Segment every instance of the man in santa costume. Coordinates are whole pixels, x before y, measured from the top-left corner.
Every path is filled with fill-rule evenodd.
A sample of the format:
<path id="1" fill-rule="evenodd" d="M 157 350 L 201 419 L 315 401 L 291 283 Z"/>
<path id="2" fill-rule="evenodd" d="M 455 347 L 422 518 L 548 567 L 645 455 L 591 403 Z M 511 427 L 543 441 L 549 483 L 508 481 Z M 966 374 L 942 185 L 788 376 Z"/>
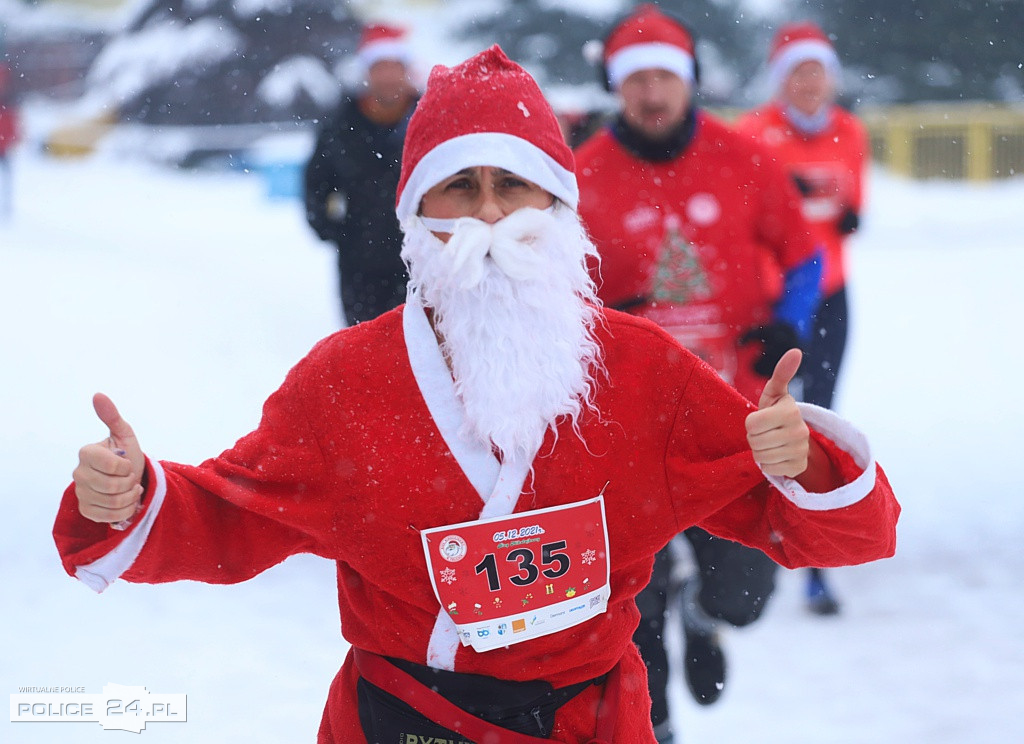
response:
<path id="1" fill-rule="evenodd" d="M 322 742 L 469 741 L 482 742 L 653 742 L 644 666 L 630 638 L 639 618 L 634 598 L 649 578 L 654 555 L 673 535 L 692 524 L 758 546 L 784 565 L 847 564 L 893 555 L 898 506 L 862 435 L 829 411 L 799 406 L 785 391 L 800 360 L 796 350 L 782 360 L 756 408 L 664 332 L 645 320 L 600 309 L 586 265 L 594 250 L 578 220 L 574 164 L 552 111 L 529 75 L 494 46 L 453 68 L 436 67 L 409 126 L 397 203 L 411 279 L 406 305 L 321 341 L 291 372 L 265 404 L 260 426 L 219 456 L 193 467 L 144 456 L 136 435 L 108 398 L 97 394 L 93 404 L 109 436 L 84 448 L 54 526 L 65 570 L 98 591 L 115 580 L 240 582 L 298 552 L 312 552 L 337 563 L 341 626 L 352 649 L 330 689 L 318 739 Z"/>
<path id="2" fill-rule="evenodd" d="M 767 63 L 774 99 L 738 119 L 736 129 L 757 139 L 790 174 L 802 195 L 802 212 L 824 253 L 820 303 L 816 308 L 801 375 L 804 401 L 831 409 L 835 387 L 846 344 L 848 319 L 845 261 L 847 237 L 857 230 L 863 205 L 869 144 L 866 130 L 856 116 L 836 104 L 842 69 L 835 48 L 823 30 L 810 21 L 783 25 L 773 39 Z M 810 569 L 807 585 L 808 608 L 821 615 L 835 614 L 840 607 L 821 570 Z"/>
<path id="3" fill-rule="evenodd" d="M 681 21 L 646 3 L 613 26 L 603 45 L 603 70 L 608 87 L 621 101 L 620 115 L 575 151 L 581 196 L 579 212 L 601 255 L 598 295 L 606 305 L 654 321 L 709 364 L 751 402 L 756 402 L 781 355 L 802 342 L 810 328 L 810 315 L 817 301 L 819 270 L 817 248 L 799 209 L 799 196 L 784 170 L 753 143 L 695 105 L 693 96 L 700 77 L 693 35 Z M 635 639 L 649 668 L 654 720 L 662 744 L 672 739 L 666 691 L 670 667 L 663 643 L 665 618 L 678 605 L 684 632 L 684 677 L 695 701 L 706 706 L 717 702 L 724 688 L 726 672 L 720 627 L 746 625 L 759 618 L 774 587 L 775 564 L 758 551 L 716 538 L 694 527 L 657 559 L 653 581 L 638 601 L 643 617 Z M 697 569 L 679 586 L 680 548 L 684 559 L 690 554 Z M 785 276 L 782 298 L 778 301 L 780 270 Z"/>

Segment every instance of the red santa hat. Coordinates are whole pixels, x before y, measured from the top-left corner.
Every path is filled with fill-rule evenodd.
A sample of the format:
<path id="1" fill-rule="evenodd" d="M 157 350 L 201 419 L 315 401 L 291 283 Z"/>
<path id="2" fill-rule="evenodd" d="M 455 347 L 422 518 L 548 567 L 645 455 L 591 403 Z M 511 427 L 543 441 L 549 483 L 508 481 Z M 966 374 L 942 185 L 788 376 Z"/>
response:
<path id="1" fill-rule="evenodd" d="M 664 69 L 691 83 L 696 79 L 695 50 L 693 37 L 683 25 L 660 11 L 655 5 L 647 3 L 640 6 L 611 32 L 604 45 L 604 62 L 609 85 L 613 90 L 618 89 L 622 82 L 634 72 L 645 69 Z"/>
<path id="2" fill-rule="evenodd" d="M 396 26 L 381 23 L 366 26 L 363 30 L 357 47 L 356 56 L 365 72 L 377 62 L 384 60 L 395 60 L 407 65 L 411 62 L 411 54 L 404 29 Z"/>
<path id="3" fill-rule="evenodd" d="M 827 36 L 818 26 L 811 22 L 801 22 L 782 26 L 775 35 L 771 47 L 768 64 L 773 90 L 778 91 L 795 68 L 804 62 L 811 61 L 820 62 L 833 80 L 837 82 L 841 71 L 839 59 L 831 42 Z"/>
<path id="4" fill-rule="evenodd" d="M 454 67 L 435 66 L 430 73 L 426 89 L 409 122 L 404 145 L 401 175 L 397 190 L 397 215 L 400 223 L 417 213 L 423 194 L 436 184 L 468 167 L 487 166 L 505 169 L 538 185 L 575 210 L 579 196 L 572 153 L 565 142 L 555 115 L 534 79 L 521 67 L 512 61 L 496 45 Z"/>

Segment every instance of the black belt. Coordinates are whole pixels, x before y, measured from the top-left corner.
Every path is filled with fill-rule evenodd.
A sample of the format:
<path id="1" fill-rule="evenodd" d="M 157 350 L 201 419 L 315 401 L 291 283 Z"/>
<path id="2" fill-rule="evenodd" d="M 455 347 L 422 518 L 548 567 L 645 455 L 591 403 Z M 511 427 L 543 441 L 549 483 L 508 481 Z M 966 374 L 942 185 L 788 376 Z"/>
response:
<path id="1" fill-rule="evenodd" d="M 412 741 L 414 736 L 461 742 L 473 729 L 461 726 L 454 730 L 440 723 L 467 713 L 485 727 L 489 724 L 509 733 L 511 741 L 523 741 L 515 734 L 534 739 L 547 739 L 550 735 L 558 709 L 590 686 L 605 684 L 608 674 L 558 689 L 543 681 L 514 682 L 481 675 L 460 673 L 436 669 L 399 659 L 383 657 L 353 649 L 360 676 L 357 686 L 360 720 L 368 742 Z"/>

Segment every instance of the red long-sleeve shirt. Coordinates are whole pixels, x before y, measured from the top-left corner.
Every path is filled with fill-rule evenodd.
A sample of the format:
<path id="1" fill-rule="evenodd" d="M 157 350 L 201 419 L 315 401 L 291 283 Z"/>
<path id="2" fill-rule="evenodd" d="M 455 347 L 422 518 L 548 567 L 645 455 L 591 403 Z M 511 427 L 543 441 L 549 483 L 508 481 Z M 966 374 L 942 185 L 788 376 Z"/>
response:
<path id="1" fill-rule="evenodd" d="M 605 128 L 579 147 L 575 154 L 580 191 L 580 214 L 600 253 L 599 296 L 609 308 L 630 304 L 628 312 L 649 318 L 672 332 L 685 345 L 705 359 L 751 400 L 757 400 L 765 381 L 750 369 L 758 345 L 738 346 L 738 340 L 748 329 L 771 321 L 780 286 L 780 274 L 814 257 L 816 245 L 801 215 L 799 195 L 785 171 L 767 157 L 762 148 L 707 113 L 698 110 L 693 138 L 679 155 L 667 161 L 644 160 L 631 153 Z"/>
<path id="2" fill-rule="evenodd" d="M 870 150 L 866 129 L 853 114 L 837 106 L 831 108 L 829 124 L 817 134 L 802 134 L 791 125 L 779 103 L 770 103 L 747 113 L 736 122 L 737 131 L 757 139 L 790 174 L 800 178 L 808 193 L 802 197 L 803 214 L 824 252 L 822 294 L 826 297 L 833 294 L 845 285 L 846 273 L 844 245 L 846 237 L 838 228 L 847 207 L 859 214 L 863 207 L 865 192 L 865 170 Z"/>

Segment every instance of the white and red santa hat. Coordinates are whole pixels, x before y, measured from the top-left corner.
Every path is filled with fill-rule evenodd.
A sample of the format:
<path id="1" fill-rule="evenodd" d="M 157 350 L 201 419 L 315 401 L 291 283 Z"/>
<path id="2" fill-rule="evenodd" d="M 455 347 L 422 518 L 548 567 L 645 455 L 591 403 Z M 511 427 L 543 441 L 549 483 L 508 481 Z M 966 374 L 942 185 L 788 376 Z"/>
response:
<path id="1" fill-rule="evenodd" d="M 773 91 L 779 91 L 786 80 L 797 66 L 808 61 L 820 62 L 834 82 L 838 84 L 841 73 L 840 61 L 834 47 L 828 37 L 818 26 L 811 22 L 800 22 L 782 26 L 777 32 L 771 45 L 768 62 L 769 74 Z"/>
<path id="2" fill-rule="evenodd" d="M 603 57 L 609 86 L 616 91 L 625 79 L 635 72 L 645 69 L 665 69 L 691 84 L 696 78 L 695 48 L 692 36 L 684 26 L 660 11 L 655 5 L 647 3 L 640 6 L 610 33 L 604 44 Z"/>
<path id="3" fill-rule="evenodd" d="M 423 194 L 436 184 L 468 167 L 487 166 L 505 169 L 538 185 L 575 210 L 579 197 L 572 152 L 566 144 L 554 112 L 532 77 L 495 45 L 454 67 L 435 66 L 431 71 L 425 91 L 409 122 L 404 146 L 401 176 L 397 189 L 396 212 L 401 224 L 417 213 Z"/>
<path id="4" fill-rule="evenodd" d="M 380 23 L 366 26 L 363 30 L 357 46 L 356 57 L 362 70 L 366 72 L 376 63 L 383 60 L 394 60 L 406 65 L 410 64 L 412 57 L 405 29 L 392 25 Z"/>

